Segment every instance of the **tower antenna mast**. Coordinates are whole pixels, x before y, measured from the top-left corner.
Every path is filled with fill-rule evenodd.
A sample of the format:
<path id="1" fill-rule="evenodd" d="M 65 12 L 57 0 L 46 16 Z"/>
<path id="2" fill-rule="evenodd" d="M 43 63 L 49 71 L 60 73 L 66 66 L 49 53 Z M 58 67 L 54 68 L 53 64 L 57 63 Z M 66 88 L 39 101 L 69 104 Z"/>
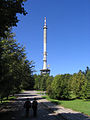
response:
<path id="1" fill-rule="evenodd" d="M 47 29 L 46 20 L 46 16 L 44 20 L 44 25 L 43 30 L 44 28 L 43 39 L 43 43 L 44 43 L 43 47 L 44 45 L 43 49 L 44 47 L 43 52 L 43 69 L 39 71 L 41 71 L 41 74 L 47 75 L 45 74 L 50 74 L 50 71 L 47 67 Z"/>

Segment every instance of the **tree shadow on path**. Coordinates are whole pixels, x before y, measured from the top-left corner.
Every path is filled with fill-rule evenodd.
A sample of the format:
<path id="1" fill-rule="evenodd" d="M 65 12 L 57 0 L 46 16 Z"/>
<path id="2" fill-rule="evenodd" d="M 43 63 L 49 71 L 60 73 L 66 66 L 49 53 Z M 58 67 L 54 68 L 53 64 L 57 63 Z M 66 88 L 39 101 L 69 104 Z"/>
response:
<path id="1" fill-rule="evenodd" d="M 0 120 L 90 120 L 88 117 L 82 114 L 78 113 L 65 113 L 63 112 L 64 113 L 59 113 L 58 111 L 57 115 L 55 111 L 61 110 L 60 109 L 55 107 L 55 104 L 54 104 L 50 102 L 45 102 L 43 98 L 42 98 L 38 95 L 30 94 L 24 93 L 26 94 L 22 93 L 17 95 L 19 97 L 13 101 L 9 102 L 10 103 L 5 103 L 5 104 L 1 110 L 0 111 Z M 32 109 L 30 109 L 29 116 L 27 119 L 25 116 L 25 110 L 23 106 L 25 101 L 28 96 L 31 102 L 32 100 L 33 102 L 33 98 L 36 97 L 37 97 L 38 105 L 37 117 L 35 117 L 37 118 L 33 117 L 33 113 Z M 2 106 L 1 104 L 0 108 Z M 48 106 L 49 104 L 49 108 Z"/>

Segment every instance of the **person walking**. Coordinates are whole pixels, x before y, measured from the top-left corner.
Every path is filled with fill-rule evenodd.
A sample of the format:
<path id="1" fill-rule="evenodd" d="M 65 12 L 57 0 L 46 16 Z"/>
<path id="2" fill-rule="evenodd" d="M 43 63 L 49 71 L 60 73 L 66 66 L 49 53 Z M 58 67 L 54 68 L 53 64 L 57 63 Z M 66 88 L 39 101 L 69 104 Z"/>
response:
<path id="1" fill-rule="evenodd" d="M 35 97 L 32 103 L 33 114 L 35 118 L 37 115 L 37 109 L 38 101 L 37 103 L 36 99 Z"/>
<path id="2" fill-rule="evenodd" d="M 31 101 L 30 103 L 29 99 L 28 97 L 24 104 L 24 108 L 26 109 L 26 117 L 30 116 L 29 115 L 29 110 L 31 107 Z"/>

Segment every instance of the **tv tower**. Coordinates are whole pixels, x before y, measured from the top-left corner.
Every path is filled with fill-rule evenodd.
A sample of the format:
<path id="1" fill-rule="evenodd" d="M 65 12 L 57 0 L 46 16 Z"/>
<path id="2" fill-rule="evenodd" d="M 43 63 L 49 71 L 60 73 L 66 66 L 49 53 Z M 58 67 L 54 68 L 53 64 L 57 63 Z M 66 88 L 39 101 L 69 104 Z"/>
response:
<path id="1" fill-rule="evenodd" d="M 43 38 L 43 43 L 44 43 L 43 47 L 44 45 L 43 50 L 44 50 L 43 53 L 43 69 L 39 71 L 41 71 L 41 74 L 47 75 L 45 74 L 50 74 L 50 71 L 47 67 L 47 29 L 46 20 L 46 16 L 44 20 L 44 25 L 43 30 L 44 28 L 44 32 L 43 35 L 44 33 Z"/>

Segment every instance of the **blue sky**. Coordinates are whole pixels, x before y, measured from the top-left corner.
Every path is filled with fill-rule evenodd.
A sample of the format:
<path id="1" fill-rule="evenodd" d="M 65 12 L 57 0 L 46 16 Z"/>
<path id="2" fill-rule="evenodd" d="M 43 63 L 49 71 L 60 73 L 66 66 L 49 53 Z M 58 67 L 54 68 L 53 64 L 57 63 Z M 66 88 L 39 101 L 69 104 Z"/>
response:
<path id="1" fill-rule="evenodd" d="M 28 61 L 29 60 L 33 60 L 35 63 L 35 69 L 37 74 L 40 74 L 40 69 L 42 69 L 43 65 L 43 32 L 44 18 L 46 15 L 47 21 L 47 28 L 48 26 L 47 33 L 47 50 L 48 54 L 47 59 L 47 64 L 49 64 L 50 65 L 51 75 L 53 75 L 69 73 L 71 74 L 76 73 L 81 69 L 81 70 L 85 70 L 87 66 L 90 67 L 90 0 L 26 0 L 28 1 L 24 4 L 25 8 L 28 13 L 26 16 L 20 15 L 18 15 L 19 20 L 18 26 L 13 28 L 14 33 L 16 33 L 16 37 L 17 41 L 26 47 L 26 52 Z"/>

